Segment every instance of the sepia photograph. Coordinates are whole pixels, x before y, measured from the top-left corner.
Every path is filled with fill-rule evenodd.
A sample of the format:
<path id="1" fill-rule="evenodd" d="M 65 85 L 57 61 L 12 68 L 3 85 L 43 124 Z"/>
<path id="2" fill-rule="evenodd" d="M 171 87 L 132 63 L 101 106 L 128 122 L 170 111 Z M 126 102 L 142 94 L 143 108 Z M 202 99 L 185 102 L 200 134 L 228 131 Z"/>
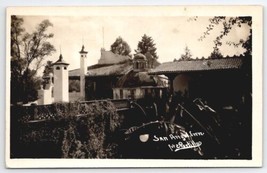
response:
<path id="1" fill-rule="evenodd" d="M 6 159 L 8 167 L 43 167 L 169 167 L 236 166 L 240 167 L 261 166 L 262 118 L 261 98 L 262 70 L 262 6 L 203 6 L 199 8 L 195 6 L 158 7 L 148 6 L 133 7 L 12 7 L 7 9 L 6 42 L 7 48 L 6 59 L 7 63 L 6 80 L 7 91 L 6 106 Z M 143 161 L 143 165 L 137 164 Z"/>

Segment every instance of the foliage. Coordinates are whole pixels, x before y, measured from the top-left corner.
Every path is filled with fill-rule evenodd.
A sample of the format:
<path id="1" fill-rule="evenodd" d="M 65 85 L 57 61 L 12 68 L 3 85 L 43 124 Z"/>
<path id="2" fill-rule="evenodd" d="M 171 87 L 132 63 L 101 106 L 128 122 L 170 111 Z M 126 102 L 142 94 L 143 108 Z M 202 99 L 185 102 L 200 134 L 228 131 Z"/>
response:
<path id="1" fill-rule="evenodd" d="M 52 66 L 53 62 L 51 61 L 47 61 L 47 62 L 44 68 L 43 75 L 44 76 L 49 76 L 50 73 L 54 74 L 53 73 L 53 67 Z"/>
<path id="2" fill-rule="evenodd" d="M 192 59 L 192 55 L 190 50 L 187 45 L 185 48 L 185 53 L 181 55 L 180 60 L 187 61 Z"/>
<path id="3" fill-rule="evenodd" d="M 139 41 L 136 52 L 141 53 L 145 55 L 148 51 L 156 60 L 158 57 L 156 52 L 157 48 L 154 46 L 157 44 L 155 44 L 153 39 L 145 34 L 142 36 L 142 40 L 140 41 Z"/>
<path id="4" fill-rule="evenodd" d="M 41 79 L 36 76 L 37 72 L 42 66 L 42 62 L 46 56 L 51 55 L 55 50 L 54 46 L 50 44 L 47 40 L 53 37 L 53 33 L 46 34 L 47 29 L 54 25 L 47 20 L 42 21 L 36 28 L 36 30 L 31 33 L 27 33 L 23 27 L 23 19 L 19 17 L 15 16 L 11 16 L 11 53 L 11 103 L 22 102 L 28 102 L 37 99 L 37 90 L 41 83 L 40 81 Z"/>
<path id="5" fill-rule="evenodd" d="M 20 130 L 20 141 L 26 143 L 30 143 L 34 142 L 41 143 L 45 141 L 51 141 L 61 145 L 62 153 L 62 158 L 113 158 L 117 153 L 117 145 L 112 138 L 112 136 L 120 125 L 121 121 L 120 116 L 117 114 L 116 109 L 112 102 L 108 101 L 95 101 L 97 102 L 85 103 L 56 103 L 49 106 L 35 107 L 35 111 L 34 120 L 39 121 L 38 128 L 34 128 L 34 124 L 30 124 L 29 122 L 31 118 L 28 117 L 23 119 L 22 124 L 26 125 L 26 127 Z M 42 114 L 48 114 L 52 116 L 45 116 Z"/>
<path id="6" fill-rule="evenodd" d="M 214 48 L 213 52 L 211 54 L 208 58 L 211 59 L 216 59 L 223 58 L 223 56 L 219 50 L 219 48 Z"/>
<path id="7" fill-rule="evenodd" d="M 45 86 L 51 82 L 52 82 L 52 76 L 49 76 L 52 74 L 53 76 L 53 68 L 52 66 L 53 62 L 51 61 L 47 61 L 46 65 L 45 65 L 42 78 L 42 84 L 44 89 L 45 87 Z"/>
<path id="8" fill-rule="evenodd" d="M 127 56 L 129 56 L 131 52 L 131 49 L 127 42 L 122 39 L 123 38 L 119 36 L 111 46 L 111 51 L 116 54 Z"/>
<path id="9" fill-rule="evenodd" d="M 157 62 L 156 61 L 158 58 L 157 51 L 156 53 L 157 48 L 155 47 L 156 45 L 153 40 L 152 37 L 148 36 L 145 33 L 142 37 L 141 41 L 138 42 L 137 49 L 134 51 L 137 53 L 141 53 L 146 56 L 146 57 L 148 61 L 148 65 L 152 66 L 152 69 Z"/>
<path id="10" fill-rule="evenodd" d="M 227 41 L 226 44 L 235 46 L 236 47 L 241 46 L 246 49 L 245 55 L 246 54 L 251 55 L 252 51 L 252 27 L 251 29 L 252 23 L 252 18 L 250 17 L 228 17 L 216 16 L 214 17 L 209 19 L 210 23 L 207 27 L 206 31 L 204 33 L 199 39 L 199 41 L 201 41 L 207 37 L 211 33 L 214 28 L 220 25 L 224 26 L 220 33 L 215 39 L 213 42 L 214 42 L 214 49 L 213 54 L 216 53 L 218 53 L 219 48 L 223 43 L 222 44 L 222 39 L 229 34 L 234 27 L 244 27 L 244 25 L 247 25 L 248 26 L 250 30 L 250 34 L 249 35 L 245 40 L 241 38 L 240 37 L 239 42 L 237 42 Z"/>
<path id="11" fill-rule="evenodd" d="M 79 92 L 80 92 L 80 81 L 78 80 L 69 80 L 69 92 L 74 92 L 72 91 Z"/>
<path id="12" fill-rule="evenodd" d="M 78 118 L 78 124 L 70 125 L 68 131 L 65 131 L 62 148 L 63 153 L 63 157 L 67 158 L 71 157 L 72 158 L 82 157 L 89 158 L 104 158 L 111 157 L 112 152 L 110 152 L 110 148 L 116 145 L 111 141 L 107 141 L 108 137 L 113 133 L 120 124 L 119 116 L 116 112 L 116 108 L 114 106 L 111 102 L 96 102 L 92 104 L 85 104 L 79 106 L 79 112 L 86 117 Z M 81 126 L 84 125 L 86 132 L 83 138 L 81 134 L 75 135 L 79 130 L 75 130 Z M 80 136 L 78 139 L 78 135 Z"/>

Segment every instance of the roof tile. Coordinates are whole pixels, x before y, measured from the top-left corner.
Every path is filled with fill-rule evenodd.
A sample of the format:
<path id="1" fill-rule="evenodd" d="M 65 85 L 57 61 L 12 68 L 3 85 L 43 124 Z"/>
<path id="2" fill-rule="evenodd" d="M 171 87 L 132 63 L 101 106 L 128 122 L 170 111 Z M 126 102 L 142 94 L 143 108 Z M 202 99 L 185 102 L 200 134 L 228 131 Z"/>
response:
<path id="1" fill-rule="evenodd" d="M 151 70 L 150 74 L 154 74 L 171 73 L 187 72 L 194 71 L 205 71 L 214 70 L 233 69 L 240 69 L 243 63 L 242 58 L 223 58 L 221 59 L 213 59 L 195 60 L 185 61 L 167 62 L 160 65 L 154 69 Z"/>

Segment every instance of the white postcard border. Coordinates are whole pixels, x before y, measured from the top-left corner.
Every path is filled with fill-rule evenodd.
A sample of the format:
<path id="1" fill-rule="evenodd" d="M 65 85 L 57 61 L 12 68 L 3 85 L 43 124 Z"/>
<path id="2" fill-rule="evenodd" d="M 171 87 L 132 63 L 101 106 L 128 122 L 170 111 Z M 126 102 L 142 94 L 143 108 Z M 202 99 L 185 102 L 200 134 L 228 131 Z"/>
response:
<path id="1" fill-rule="evenodd" d="M 96 167 L 262 167 L 262 130 L 263 120 L 262 116 L 263 88 L 263 32 L 263 8 L 260 6 L 148 6 L 102 7 L 96 6 L 94 7 L 8 7 L 6 13 L 6 64 L 6 130 L 6 166 L 9 168 L 71 168 Z M 252 134 L 252 160 L 179 160 L 161 160 L 123 159 L 10 159 L 10 104 L 10 60 L 9 56 L 10 48 L 10 17 L 12 14 L 21 15 L 36 15 L 71 16 L 123 16 L 206 16 L 252 16 L 253 23 L 252 25 L 253 39 L 252 46 L 253 60 L 252 64 L 253 74 L 253 106 L 252 125 L 253 129 Z"/>

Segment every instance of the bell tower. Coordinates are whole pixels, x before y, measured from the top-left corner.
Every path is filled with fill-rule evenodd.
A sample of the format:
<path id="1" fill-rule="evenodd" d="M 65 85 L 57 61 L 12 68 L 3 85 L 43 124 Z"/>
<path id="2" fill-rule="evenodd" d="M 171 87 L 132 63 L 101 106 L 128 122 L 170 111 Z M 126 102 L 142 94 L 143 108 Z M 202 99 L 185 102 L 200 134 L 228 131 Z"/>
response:
<path id="1" fill-rule="evenodd" d="M 85 100 L 85 75 L 87 72 L 87 62 L 86 64 L 87 54 L 89 52 L 85 51 L 84 45 L 83 44 L 81 51 L 79 52 L 80 54 L 80 96 L 82 100 Z"/>
<path id="2" fill-rule="evenodd" d="M 69 102 L 69 82 L 68 69 L 67 69 L 69 64 L 64 61 L 63 58 L 62 54 L 60 54 L 59 59 L 53 64 L 54 80 L 54 102 Z"/>

